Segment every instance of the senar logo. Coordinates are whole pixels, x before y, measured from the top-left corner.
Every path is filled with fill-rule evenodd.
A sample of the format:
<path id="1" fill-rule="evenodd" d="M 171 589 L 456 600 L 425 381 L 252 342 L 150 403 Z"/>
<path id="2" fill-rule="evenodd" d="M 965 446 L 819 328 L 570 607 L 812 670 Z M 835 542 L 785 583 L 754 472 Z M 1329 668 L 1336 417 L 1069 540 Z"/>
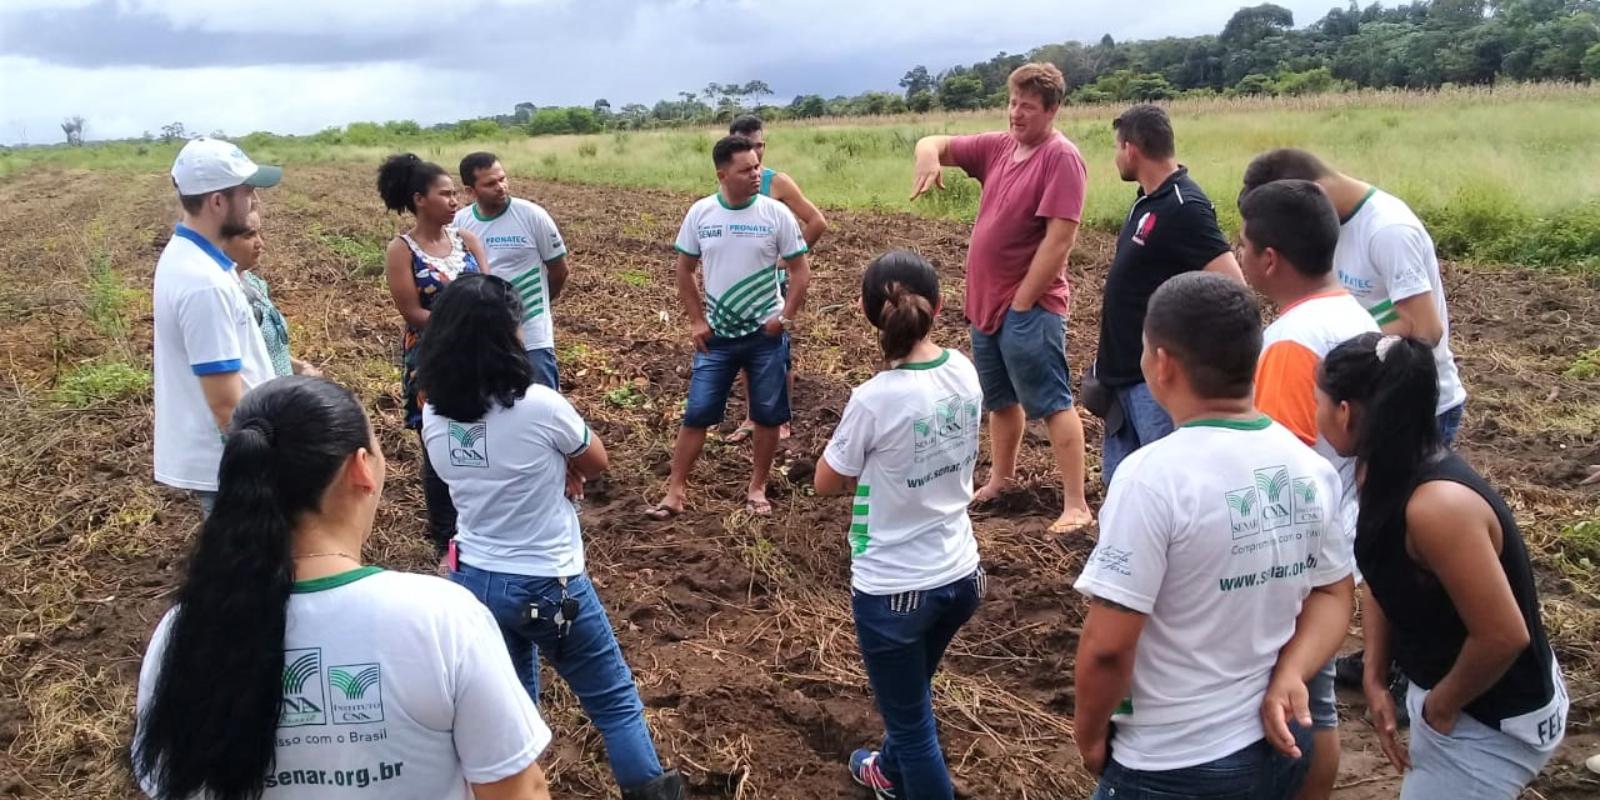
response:
<path id="1" fill-rule="evenodd" d="M 335 690 L 329 701 L 334 724 L 360 724 L 383 721 L 383 713 L 381 669 L 378 664 L 356 664 L 332 667 L 329 671 L 329 681 Z"/>
<path id="2" fill-rule="evenodd" d="M 1226 504 L 1228 508 L 1232 535 L 1235 540 L 1254 535 L 1261 531 L 1258 508 L 1259 504 L 1256 488 L 1247 487 L 1226 492 Z"/>
<path id="3" fill-rule="evenodd" d="M 326 724 L 326 706 L 321 675 L 321 649 L 311 648 L 285 651 L 285 664 L 282 683 L 283 691 L 279 727 L 295 727 Z"/>
<path id="4" fill-rule="evenodd" d="M 470 425 L 464 425 L 451 421 L 448 426 L 450 462 L 452 466 L 474 468 L 488 468 L 486 434 L 486 424 L 482 422 Z"/>

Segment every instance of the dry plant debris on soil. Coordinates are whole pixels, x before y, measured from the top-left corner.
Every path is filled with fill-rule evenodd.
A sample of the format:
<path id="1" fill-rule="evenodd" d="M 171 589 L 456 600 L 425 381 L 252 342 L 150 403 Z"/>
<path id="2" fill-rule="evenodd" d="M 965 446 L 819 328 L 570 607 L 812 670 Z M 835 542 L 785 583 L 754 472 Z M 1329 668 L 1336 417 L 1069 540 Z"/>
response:
<path id="1" fill-rule="evenodd" d="M 514 188 L 550 208 L 569 238 L 575 273 L 556 311 L 560 364 L 569 394 L 614 455 L 611 474 L 589 489 L 583 517 L 591 569 L 639 682 L 663 759 L 686 770 L 696 797 L 812 799 L 856 796 L 842 765 L 851 748 L 873 743 L 881 730 L 862 674 L 848 608 L 847 502 L 813 498 L 807 489 L 813 466 L 853 387 L 875 371 L 879 355 L 854 306 L 861 266 L 888 247 L 911 247 L 932 259 L 945 277 L 944 343 L 966 347 L 959 312 L 967 228 L 950 222 L 842 211 L 816 255 L 812 298 L 797 335 L 796 435 L 781 451 L 772 518 L 754 519 L 740 511 L 749 450 L 713 442 L 695 473 L 691 512 L 667 525 L 644 522 L 636 511 L 660 490 L 686 385 L 690 346 L 672 288 L 670 242 L 691 196 L 521 181 Z M 167 177 L 37 171 L 0 184 L 0 380 L 9 422 L 0 431 L 0 797 L 134 797 L 124 769 L 136 673 L 148 635 L 169 601 L 198 518 L 192 501 L 152 484 L 150 393 L 139 384 L 65 395 L 59 387 L 110 363 L 149 368 L 151 271 L 177 212 Z M 1512 499 L 1539 562 L 1546 617 L 1574 695 L 1568 744 L 1534 787 L 1540 797 L 1593 797 L 1600 786 L 1580 765 L 1597 746 L 1600 535 L 1595 532 L 1597 493 L 1577 487 L 1586 465 L 1600 462 L 1600 385 L 1565 375 L 1576 356 L 1600 346 L 1596 278 L 1451 266 L 1447 273 L 1457 348 L 1471 393 L 1463 450 Z M 975 523 L 993 583 L 984 607 L 954 643 L 935 687 L 945 747 L 963 797 L 1083 798 L 1093 783 L 1079 768 L 1071 733 L 1073 657 L 1083 604 L 1070 588 L 1092 540 L 1044 533 L 1060 502 L 1043 438 L 1030 433 L 1021 469 L 1024 488 Z M 263 270 L 291 324 L 296 352 L 360 394 L 371 411 L 392 470 L 368 559 L 387 568 L 427 572 L 416 437 L 402 429 L 398 376 L 399 320 L 382 285 L 379 251 L 398 223 L 379 208 L 369 167 L 302 167 L 263 196 L 268 252 Z M 598 737 L 560 681 L 547 679 L 544 709 L 557 738 L 543 762 L 560 797 L 604 798 L 614 793 Z M 1357 696 L 1345 696 L 1343 798 L 1393 797 L 1399 783 L 1378 755 Z M 1075 298 L 1068 351 L 1076 366 L 1094 353 L 1100 282 L 1113 242 L 1086 232 L 1072 261 Z M 1100 429 L 1088 421 L 1092 464 Z"/>

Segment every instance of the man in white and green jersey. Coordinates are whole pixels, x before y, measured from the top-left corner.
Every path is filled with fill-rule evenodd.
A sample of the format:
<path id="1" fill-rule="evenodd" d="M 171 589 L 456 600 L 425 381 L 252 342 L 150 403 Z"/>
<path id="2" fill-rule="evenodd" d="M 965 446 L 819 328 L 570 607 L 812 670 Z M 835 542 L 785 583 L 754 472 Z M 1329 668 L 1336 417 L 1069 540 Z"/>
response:
<path id="1" fill-rule="evenodd" d="M 753 142 L 742 136 L 728 136 L 717 143 L 712 152 L 721 191 L 692 205 L 675 242 L 678 296 L 691 323 L 691 338 L 696 350 L 684 416 L 674 449 L 671 475 L 665 497 L 645 513 L 653 519 L 667 519 L 683 511 L 689 474 L 702 449 L 708 428 L 722 421 L 729 389 L 741 369 L 748 374 L 751 417 L 756 426 L 753 470 L 747 493 L 747 511 L 760 515 L 771 513 L 765 487 L 782 425 L 791 419 L 788 392 L 788 330 L 803 305 L 810 278 L 805 241 L 794 215 L 781 203 L 758 193 L 762 167 Z M 779 262 L 789 271 L 790 285 L 786 296 L 779 292 Z M 694 276 L 700 265 L 702 289 Z"/>
<path id="2" fill-rule="evenodd" d="M 1169 279 L 1151 296 L 1145 320 L 1140 370 L 1155 399 L 1177 424 L 1177 430 L 1129 455 L 1115 474 L 1100 516 L 1100 539 L 1074 587 L 1091 598 L 1077 650 L 1075 740 L 1088 770 L 1102 781 L 1097 797 L 1292 797 L 1304 777 L 1311 719 L 1306 685 L 1341 645 L 1352 610 L 1351 556 L 1344 544 L 1340 480 L 1332 465 L 1253 405 L 1253 382 L 1263 338 L 1259 310 L 1248 288 L 1220 275 L 1194 271 Z"/>
<path id="3" fill-rule="evenodd" d="M 1402 200 L 1352 176 L 1337 172 L 1311 153 L 1299 149 L 1286 148 L 1265 152 L 1251 161 L 1244 174 L 1244 193 L 1270 181 L 1293 179 L 1314 181 L 1326 192 L 1340 218 L 1341 228 L 1333 264 L 1340 283 L 1366 308 L 1384 333 L 1412 337 L 1428 342 L 1433 348 L 1438 377 L 1437 419 L 1443 443 L 1452 446 L 1461 425 L 1466 396 L 1449 342 L 1450 324 L 1435 245 L 1420 219 Z"/>
<path id="4" fill-rule="evenodd" d="M 460 163 L 461 181 L 473 203 L 456 214 L 454 225 L 477 235 L 487 249 L 489 272 L 512 283 L 521 296 L 523 308 L 523 343 L 537 382 L 559 392 L 559 372 L 555 355 L 551 306 L 561 293 L 568 276 L 567 249 L 555 222 L 543 207 L 524 199 L 511 196 L 506 172 L 493 153 L 477 152 L 465 156 Z"/>

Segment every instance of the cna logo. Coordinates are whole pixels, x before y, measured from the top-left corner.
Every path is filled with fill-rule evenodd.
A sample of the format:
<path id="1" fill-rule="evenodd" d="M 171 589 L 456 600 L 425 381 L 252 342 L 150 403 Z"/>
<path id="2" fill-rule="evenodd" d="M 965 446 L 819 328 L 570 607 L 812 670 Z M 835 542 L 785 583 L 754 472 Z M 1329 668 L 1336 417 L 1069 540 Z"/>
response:
<path id="1" fill-rule="evenodd" d="M 283 678 L 283 693 L 280 711 L 279 727 L 295 727 L 327 724 L 326 705 L 321 678 L 321 651 L 317 648 L 285 650 L 285 664 Z"/>
<path id="2" fill-rule="evenodd" d="M 1281 466 L 1255 470 L 1256 487 L 1260 490 L 1263 499 L 1261 513 L 1265 530 L 1270 531 L 1289 525 L 1293 522 L 1288 494 L 1291 483 L 1287 468 Z"/>
<path id="3" fill-rule="evenodd" d="M 1318 500 L 1318 495 L 1315 482 L 1310 478 L 1298 478 L 1293 479 L 1292 493 L 1294 522 L 1298 524 L 1307 524 L 1320 522 L 1322 518 L 1322 512 Z"/>
<path id="4" fill-rule="evenodd" d="M 1132 237 L 1132 241 L 1140 245 L 1145 245 L 1156 224 L 1157 218 L 1155 212 L 1146 212 L 1139 218 L 1135 232 Z"/>
<path id="5" fill-rule="evenodd" d="M 360 724 L 383 721 L 382 683 L 380 666 L 376 664 L 357 664 L 332 667 L 329 671 L 329 682 L 334 690 L 330 698 L 330 708 L 334 724 Z"/>
<path id="6" fill-rule="evenodd" d="M 486 434 L 486 424 L 482 422 L 470 425 L 464 425 L 451 421 L 448 426 L 450 462 L 453 466 L 472 468 L 488 468 Z"/>
<path id="7" fill-rule="evenodd" d="M 1259 515 L 1259 500 L 1256 488 L 1248 487 L 1226 492 L 1226 503 L 1229 512 L 1231 531 L 1235 540 L 1258 534 L 1261 530 Z"/>

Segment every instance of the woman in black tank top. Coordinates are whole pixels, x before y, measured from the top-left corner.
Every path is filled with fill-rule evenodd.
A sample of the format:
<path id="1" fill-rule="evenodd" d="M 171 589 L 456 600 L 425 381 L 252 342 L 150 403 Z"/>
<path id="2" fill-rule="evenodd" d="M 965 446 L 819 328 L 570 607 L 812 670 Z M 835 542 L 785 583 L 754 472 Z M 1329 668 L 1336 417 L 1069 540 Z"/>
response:
<path id="1" fill-rule="evenodd" d="M 1537 773 L 1562 738 L 1567 707 L 1566 691 L 1542 624 L 1532 568 L 1513 514 L 1501 496 L 1459 456 L 1442 447 L 1434 414 L 1437 387 L 1432 348 L 1418 340 L 1372 333 L 1345 342 L 1326 356 L 1318 375 L 1318 423 L 1320 432 L 1341 455 L 1357 457 L 1360 507 L 1356 544 L 1356 562 L 1365 581 L 1364 627 L 1367 700 L 1385 752 L 1399 770 L 1410 768 L 1400 797 L 1515 796 Z M 1399 746 L 1386 673 L 1391 656 L 1411 680 L 1412 739 L 1409 754 Z"/>

